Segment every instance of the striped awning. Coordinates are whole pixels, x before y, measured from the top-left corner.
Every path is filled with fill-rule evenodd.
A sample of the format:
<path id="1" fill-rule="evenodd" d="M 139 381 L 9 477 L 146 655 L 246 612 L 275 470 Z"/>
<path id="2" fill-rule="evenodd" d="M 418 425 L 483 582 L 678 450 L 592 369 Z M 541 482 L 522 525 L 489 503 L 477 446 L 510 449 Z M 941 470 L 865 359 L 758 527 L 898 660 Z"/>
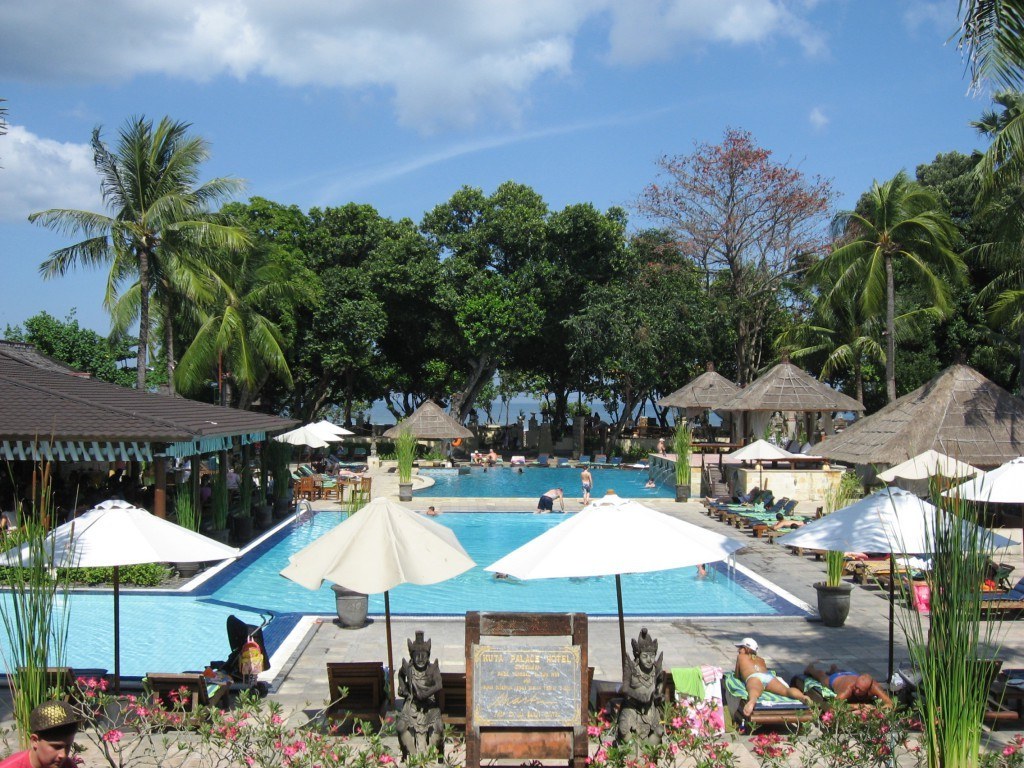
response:
<path id="1" fill-rule="evenodd" d="M 150 461 L 153 457 L 150 444 L 143 442 L 116 442 L 61 440 L 55 441 L 15 440 L 1 440 L 0 445 L 0 458 L 8 460 L 53 461 L 99 461 L 103 462 L 124 461 Z"/>

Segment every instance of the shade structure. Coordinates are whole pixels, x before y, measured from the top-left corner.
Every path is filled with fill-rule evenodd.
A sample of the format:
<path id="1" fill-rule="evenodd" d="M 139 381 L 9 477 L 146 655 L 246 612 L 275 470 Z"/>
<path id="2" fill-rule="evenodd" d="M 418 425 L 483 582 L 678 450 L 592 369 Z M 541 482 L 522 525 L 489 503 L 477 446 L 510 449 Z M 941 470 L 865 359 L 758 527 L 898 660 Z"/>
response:
<path id="1" fill-rule="evenodd" d="M 1024 456 L 1013 459 L 993 470 L 945 492 L 944 495 L 965 500 L 987 503 L 1012 504 L 1024 504 Z"/>
<path id="2" fill-rule="evenodd" d="M 812 549 L 897 554 L 928 554 L 934 535 L 936 521 L 947 525 L 946 513 L 910 492 L 899 488 L 884 488 L 845 507 L 778 538 L 784 545 Z M 892 675 L 894 644 L 893 638 L 894 620 L 894 578 L 890 578 L 889 653 L 889 679 Z M 985 531 L 985 540 L 999 548 L 1014 544 L 1010 540 Z M 964 519 L 959 522 L 966 540 L 976 526 Z"/>
<path id="3" fill-rule="evenodd" d="M 783 361 L 745 388 L 734 398 L 722 406 L 722 410 L 739 411 L 798 412 L 863 411 L 864 407 L 860 402 L 822 383 L 788 361 Z"/>
<path id="4" fill-rule="evenodd" d="M 343 437 L 355 435 L 353 432 L 325 419 L 308 425 L 325 434 L 329 434 L 335 437 Z"/>
<path id="5" fill-rule="evenodd" d="M 931 449 L 877 475 L 878 480 L 888 483 L 893 483 L 905 489 L 924 496 L 931 492 L 933 479 L 938 478 L 945 482 L 952 480 L 956 482 L 983 475 L 983 471 L 971 465 Z"/>
<path id="6" fill-rule="evenodd" d="M 486 567 L 488 571 L 506 573 L 521 579 L 563 578 L 616 575 L 621 651 L 625 660 L 625 634 L 620 575 L 627 573 L 641 573 L 685 567 L 724 560 L 741 548 L 741 544 L 727 537 L 654 510 L 638 502 L 609 493 L 594 500 L 580 512 Z"/>
<path id="7" fill-rule="evenodd" d="M 1024 453 L 1024 431 L 1019 427 L 1024 421 L 1024 403 L 970 367 L 958 364 L 949 367 L 921 387 L 850 426 L 839 435 L 829 438 L 816 447 L 816 452 L 831 459 L 853 464 L 875 464 L 896 465 L 929 449 L 933 449 L 983 469 L 993 468 Z"/>
<path id="8" fill-rule="evenodd" d="M 468 438 L 473 436 L 472 432 L 449 415 L 440 406 L 429 400 L 423 403 L 413 414 L 399 424 L 385 431 L 382 436 L 391 439 L 396 438 L 402 431 L 407 430 L 415 437 L 423 439 L 433 439 L 438 440 Z"/>
<path id="9" fill-rule="evenodd" d="M 156 516 L 126 501 L 114 499 L 102 502 L 92 509 L 53 530 L 49 535 L 47 545 L 50 557 L 55 567 L 114 567 L 114 677 L 115 689 L 120 687 L 119 599 L 119 566 L 158 562 L 193 562 L 216 561 L 237 557 L 240 551 Z M 29 562 L 29 548 L 25 544 L 20 551 L 12 549 L 0 556 L 0 565 L 14 565 Z"/>
<path id="10" fill-rule="evenodd" d="M 673 407 L 691 410 L 716 410 L 730 401 L 741 392 L 740 387 L 720 374 L 714 371 L 713 365 L 708 364 L 708 370 L 679 389 L 660 399 L 657 403 L 657 407 Z"/>
<path id="11" fill-rule="evenodd" d="M 733 461 L 755 462 L 764 461 L 783 461 L 795 457 L 792 453 L 764 439 L 759 439 L 725 455 L 725 459 Z"/>
<path id="12" fill-rule="evenodd" d="M 321 448 L 326 447 L 333 442 L 339 442 L 343 439 L 340 435 L 334 434 L 315 425 L 309 424 L 281 434 L 273 439 L 279 442 L 299 446 L 306 446 L 312 448 Z"/>
<path id="13" fill-rule="evenodd" d="M 362 593 L 384 593 L 389 670 L 394 671 L 391 629 L 389 590 L 403 583 L 424 585 L 437 583 L 461 574 L 475 565 L 450 529 L 383 497 L 379 497 L 289 558 L 289 564 L 280 574 L 308 589 L 317 590 L 325 580 Z M 393 675 L 389 674 L 390 695 L 394 698 Z"/>

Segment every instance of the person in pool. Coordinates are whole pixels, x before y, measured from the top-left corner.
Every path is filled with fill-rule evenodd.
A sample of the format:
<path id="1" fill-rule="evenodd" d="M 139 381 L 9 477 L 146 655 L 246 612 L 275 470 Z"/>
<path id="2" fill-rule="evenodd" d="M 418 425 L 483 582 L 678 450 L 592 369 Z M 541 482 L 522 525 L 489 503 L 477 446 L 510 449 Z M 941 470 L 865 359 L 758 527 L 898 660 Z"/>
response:
<path id="1" fill-rule="evenodd" d="M 584 467 L 581 472 L 582 496 L 582 502 L 585 507 L 590 501 L 591 492 L 593 485 L 593 479 L 589 467 Z"/>
<path id="2" fill-rule="evenodd" d="M 560 503 L 561 510 L 564 514 L 563 492 L 563 488 L 555 488 L 547 491 L 539 497 L 538 505 L 535 514 L 546 514 L 553 511 L 553 505 L 556 498 Z"/>
<path id="3" fill-rule="evenodd" d="M 752 715 L 758 699 L 764 691 L 796 699 L 806 704 L 811 704 L 809 697 L 800 690 L 787 684 L 784 680 L 769 671 L 763 658 L 758 655 L 758 644 L 753 637 L 745 637 L 737 645 L 737 657 L 735 674 L 746 686 L 748 698 L 741 712 L 746 718 Z"/>

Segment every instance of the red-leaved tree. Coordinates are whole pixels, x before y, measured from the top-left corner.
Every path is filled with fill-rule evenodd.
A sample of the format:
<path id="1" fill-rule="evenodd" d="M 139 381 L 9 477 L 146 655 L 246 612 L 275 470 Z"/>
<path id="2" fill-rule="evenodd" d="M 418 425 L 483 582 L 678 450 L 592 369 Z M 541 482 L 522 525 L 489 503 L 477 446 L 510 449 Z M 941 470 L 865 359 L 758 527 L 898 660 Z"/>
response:
<path id="1" fill-rule="evenodd" d="M 798 170 L 772 160 L 770 151 L 758 146 L 749 132 L 728 128 L 720 145 L 697 144 L 692 155 L 662 157 L 658 162 L 660 172 L 657 180 L 645 189 L 638 204 L 641 212 L 661 222 L 673 232 L 680 250 L 704 272 L 706 290 L 718 285 L 727 295 L 726 308 L 735 333 L 735 360 L 740 384 L 753 380 L 761 363 L 761 352 L 767 324 L 789 280 L 826 247 L 829 208 L 834 197 L 830 182 L 819 177 L 807 178 Z"/>

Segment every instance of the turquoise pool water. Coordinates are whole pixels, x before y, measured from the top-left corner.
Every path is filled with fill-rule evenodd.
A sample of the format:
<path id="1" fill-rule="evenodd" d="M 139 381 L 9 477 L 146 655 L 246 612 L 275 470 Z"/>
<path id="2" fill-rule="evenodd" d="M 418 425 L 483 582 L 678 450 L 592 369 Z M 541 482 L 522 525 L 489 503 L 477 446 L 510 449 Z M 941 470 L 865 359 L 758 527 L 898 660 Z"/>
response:
<path id="1" fill-rule="evenodd" d="M 592 615 L 616 615 L 614 577 L 542 580 L 525 582 L 497 580 L 482 568 L 565 519 L 561 514 L 541 515 L 506 513 L 446 513 L 436 519 L 453 530 L 478 567 L 442 584 L 426 586 L 402 585 L 391 591 L 391 611 L 396 614 L 442 614 L 461 615 L 470 610 L 511 611 L 584 611 Z M 710 578 L 698 579 L 694 568 L 623 576 L 624 611 L 633 615 L 773 615 L 786 611 L 775 595 L 751 580 L 723 567 L 713 569 Z M 320 512 L 309 522 L 292 526 L 287 536 L 268 544 L 266 550 L 232 576 L 226 576 L 211 595 L 217 600 L 254 606 L 280 612 L 309 613 L 334 613 L 334 595 L 326 584 L 313 593 L 279 576 L 291 555 L 341 521 L 340 513 Z M 383 595 L 370 595 L 370 612 L 383 613 Z"/>
<path id="2" fill-rule="evenodd" d="M 475 497 L 479 498 L 522 497 L 536 499 L 551 488 L 562 487 L 569 498 L 581 497 L 580 469 L 527 467 L 520 473 L 517 468 L 505 465 L 492 468 L 472 467 L 469 474 L 460 475 L 456 469 L 424 469 L 419 473 L 436 481 L 432 487 L 416 492 L 417 497 Z M 646 470 L 623 468 L 591 469 L 594 485 L 591 495 L 602 495 L 609 490 L 615 490 L 620 496 L 638 499 L 674 497 L 674 489 L 660 483 L 653 488 L 644 488 L 649 476 Z"/>

